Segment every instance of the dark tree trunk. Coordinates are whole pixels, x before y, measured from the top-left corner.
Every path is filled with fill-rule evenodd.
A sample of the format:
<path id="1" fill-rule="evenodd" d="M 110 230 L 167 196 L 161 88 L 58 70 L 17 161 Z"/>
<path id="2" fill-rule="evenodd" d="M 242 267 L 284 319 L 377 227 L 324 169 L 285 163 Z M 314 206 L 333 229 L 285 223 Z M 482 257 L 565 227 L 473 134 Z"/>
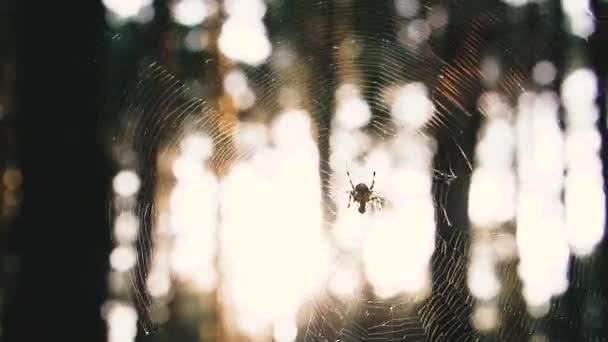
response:
<path id="1" fill-rule="evenodd" d="M 16 101 L 18 144 L 24 181 L 24 197 L 21 215 L 16 227 L 16 247 L 20 262 L 17 278 L 17 288 L 8 305 L 3 337 L 8 341 L 105 341 L 105 324 L 101 315 L 101 306 L 105 300 L 110 239 L 108 206 L 111 169 L 98 131 L 101 107 L 104 18 L 104 9 L 101 2 L 90 0 L 39 3 L 17 2 L 16 32 L 17 36 L 17 78 Z"/>

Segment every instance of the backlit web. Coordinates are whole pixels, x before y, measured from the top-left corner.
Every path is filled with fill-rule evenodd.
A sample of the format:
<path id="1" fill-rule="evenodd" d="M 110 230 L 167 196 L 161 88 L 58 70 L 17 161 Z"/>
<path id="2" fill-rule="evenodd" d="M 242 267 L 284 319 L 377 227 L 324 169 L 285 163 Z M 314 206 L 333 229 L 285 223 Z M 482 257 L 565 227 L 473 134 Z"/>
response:
<path id="1" fill-rule="evenodd" d="M 135 18 L 141 27 L 164 28 L 161 57 L 141 58 L 126 92 L 117 98 L 110 131 L 113 155 L 121 170 L 114 179 L 115 249 L 111 255 L 113 296 L 104 311 L 109 323 L 110 339 L 135 338 L 135 329 L 124 322 L 140 321 L 145 341 L 183 340 L 372 341 L 526 341 L 601 340 L 606 303 L 599 253 L 594 249 L 604 236 L 604 195 L 599 156 L 600 137 L 596 130 L 595 77 L 586 67 L 578 36 L 585 34 L 585 22 L 576 25 L 567 5 L 546 1 L 332 1 L 181 1 L 165 9 L 174 22 L 151 19 L 144 3 Z M 382 206 L 361 215 L 348 202 L 348 169 L 354 182 L 370 184 L 376 170 L 375 191 L 384 198 Z M 112 45 L 117 52 L 138 26 L 127 28 L 110 1 L 106 5 L 114 14 Z M 547 251 L 537 254 L 539 238 Z M 579 204 L 583 197 L 592 205 Z"/>

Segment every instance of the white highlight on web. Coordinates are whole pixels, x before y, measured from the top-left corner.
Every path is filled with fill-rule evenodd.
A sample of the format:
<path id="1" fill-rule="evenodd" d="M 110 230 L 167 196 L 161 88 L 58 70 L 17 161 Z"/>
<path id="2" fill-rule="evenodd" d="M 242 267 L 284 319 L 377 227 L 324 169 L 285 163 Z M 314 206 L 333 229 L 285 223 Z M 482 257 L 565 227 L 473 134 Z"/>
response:
<path id="1" fill-rule="evenodd" d="M 373 287 L 375 293 L 381 297 L 391 297 L 402 293 L 414 295 L 422 291 L 430 285 L 430 277 L 429 273 L 430 261 L 435 245 L 435 210 L 432 195 L 432 159 L 436 148 L 433 140 L 407 128 L 402 128 L 393 144 L 392 163 L 387 165 L 393 169 L 387 169 L 382 175 L 383 179 L 378 189 L 390 205 L 383 209 L 372 223 L 372 230 L 368 235 L 365 243 L 363 257 L 366 275 Z M 401 149 L 401 154 L 397 153 L 399 146 L 408 148 Z M 371 159 L 368 167 L 372 168 L 374 163 Z M 402 268 L 402 272 L 394 271 Z"/>
<path id="2" fill-rule="evenodd" d="M 361 96 L 358 89 L 355 85 L 346 83 L 341 85 L 336 92 L 337 104 L 334 117 L 335 123 L 341 128 L 343 128 L 348 131 L 361 128 L 369 122 L 371 118 L 371 110 L 369 105 Z"/>
<path id="3" fill-rule="evenodd" d="M 120 272 L 126 272 L 134 266 L 136 262 L 136 255 L 135 251 L 132 247 L 128 246 L 119 246 L 114 249 L 110 255 L 110 263 L 112 268 Z"/>
<path id="4" fill-rule="evenodd" d="M 427 213 L 434 213 L 432 202 L 415 201 L 411 204 L 398 210 L 385 211 L 376 221 L 365 242 L 363 258 L 365 267 L 365 273 L 375 292 L 379 297 L 388 298 L 403 293 L 413 295 L 425 289 L 429 285 L 429 261 L 434 249 L 434 234 L 435 230 L 434 221 Z"/>
<path id="5" fill-rule="evenodd" d="M 171 10 L 174 20 L 181 25 L 192 27 L 199 25 L 215 11 L 214 2 L 210 2 L 203 0 L 179 0 L 171 6 Z"/>
<path id="6" fill-rule="evenodd" d="M 407 18 L 411 18 L 415 17 L 418 13 L 420 8 L 420 4 L 418 0 L 395 0 L 395 8 L 397 13 L 401 16 Z"/>
<path id="7" fill-rule="evenodd" d="M 235 321 L 243 331 L 251 333 L 272 325 L 277 339 L 290 340 L 293 333 L 294 321 L 282 321 L 281 317 L 295 313 L 305 301 L 319 289 L 323 281 L 328 263 L 328 246 L 322 231 L 321 190 L 318 168 L 318 149 L 312 138 L 309 114 L 301 110 L 289 110 L 280 114 L 272 123 L 270 133 L 274 146 L 264 145 L 248 159 L 238 161 L 222 181 L 220 193 L 221 226 L 220 235 L 222 277 L 224 285 L 224 299 L 235 313 Z M 247 134 L 247 128 L 238 133 L 247 135 L 247 139 L 260 143 L 265 140 L 264 134 Z"/>
<path id="8" fill-rule="evenodd" d="M 517 203 L 517 230 L 516 237 L 520 260 L 518 272 L 523 284 L 523 296 L 533 312 L 539 312 L 533 308 L 547 307 L 551 297 L 562 294 L 567 288 L 568 284 L 567 274 L 570 252 L 566 233 L 564 209 L 561 199 L 564 177 L 564 146 L 563 135 L 558 124 L 557 117 L 558 104 L 556 95 L 550 92 L 545 92 L 538 94 L 526 92 L 520 96 L 517 123 L 517 156 L 519 183 L 519 189 Z"/>
<path id="9" fill-rule="evenodd" d="M 355 271 L 356 260 L 362 259 L 363 273 L 377 296 L 386 298 L 401 294 L 415 295 L 430 286 L 429 264 L 435 241 L 435 214 L 431 191 L 432 181 L 432 161 L 435 150 L 434 140 L 417 132 L 432 117 L 433 107 L 423 84 L 413 83 L 397 87 L 389 100 L 393 116 L 402 125 L 397 136 L 388 142 L 380 142 L 359 130 L 371 120 L 370 106 L 361 99 L 356 85 L 346 84 L 341 86 L 337 93 L 338 103 L 330 140 L 331 151 L 330 163 L 333 170 L 331 182 L 336 203 L 336 221 L 332 232 L 337 246 L 349 259 L 349 267 L 337 270 L 329 284 L 334 292 L 343 293 L 347 296 L 358 288 L 358 282 L 347 287 L 345 282 L 356 280 L 359 273 Z M 357 203 L 348 208 L 348 191 L 352 190 L 346 174 L 347 168 L 354 184 L 363 183 L 371 185 L 373 170 L 377 173 L 374 190 L 387 200 L 384 206 L 380 208 L 368 203 L 366 214 L 360 214 L 356 209 Z M 363 160 L 357 160 L 357 156 L 364 156 Z"/>
<path id="10" fill-rule="evenodd" d="M 139 190 L 140 184 L 140 180 L 138 175 L 134 171 L 130 170 L 122 170 L 114 177 L 113 182 L 113 188 L 115 193 L 123 197 L 128 197 L 132 196 Z"/>
<path id="11" fill-rule="evenodd" d="M 584 39 L 588 38 L 595 30 L 595 19 L 591 11 L 590 5 L 591 5 L 589 0 L 561 0 L 562 9 L 566 16 L 566 22 L 569 28 L 570 33 Z"/>
<path id="12" fill-rule="evenodd" d="M 495 298 L 500 293 L 501 285 L 497 275 L 495 267 L 496 261 L 496 256 L 493 246 L 487 241 L 477 241 L 473 243 L 470 259 L 470 264 L 468 270 L 467 285 L 471 294 L 476 298 L 484 301 L 488 301 Z"/>
<path id="13" fill-rule="evenodd" d="M 126 211 L 121 213 L 116 217 L 114 225 L 114 235 L 119 244 L 130 244 L 135 242 L 138 235 L 139 230 L 139 226 L 138 217 L 129 211 Z"/>
<path id="14" fill-rule="evenodd" d="M 118 302 L 109 302 L 104 305 L 104 314 L 108 327 L 108 342 L 129 342 L 134 341 L 137 333 L 137 314 L 135 310 L 131 305 Z"/>
<path id="15" fill-rule="evenodd" d="M 480 237 L 474 235 L 467 273 L 467 285 L 470 293 L 481 302 L 472 317 L 473 323 L 478 330 L 489 330 L 494 328 L 497 318 L 496 307 L 488 304 L 498 296 L 501 286 L 496 269 L 496 263 L 500 260 L 510 259 L 517 253 L 514 238 L 509 246 L 509 237 L 502 234 L 488 236 L 481 231 L 488 230 L 496 231 L 515 219 L 516 212 L 517 180 L 514 165 L 516 137 L 513 121 L 513 110 L 502 95 L 491 91 L 483 94 L 479 100 L 479 108 L 486 118 L 482 125 L 475 151 L 475 169 L 473 170 L 469 192 L 468 214 L 472 228 Z"/>
<path id="16" fill-rule="evenodd" d="M 233 69 L 225 76 L 223 85 L 225 92 L 231 96 L 233 100 L 233 102 L 237 109 L 241 110 L 245 110 L 253 106 L 255 102 L 255 95 L 248 85 L 246 76 L 240 69 Z"/>
<path id="17" fill-rule="evenodd" d="M 355 294 L 358 289 L 360 289 L 362 281 L 362 275 L 358 263 L 358 255 L 348 255 L 344 257 L 344 260 L 339 260 L 339 264 L 335 268 L 331 268 L 332 272 L 329 276 L 328 283 L 328 289 L 334 294 L 342 298 L 349 298 Z"/>
<path id="18" fill-rule="evenodd" d="M 494 229 L 515 218 L 516 176 L 513 168 L 515 148 L 515 134 L 511 114 L 512 110 L 501 96 L 495 93 L 487 93 L 482 95 L 480 102 L 482 111 L 487 114 L 487 118 L 482 127 L 480 138 L 476 147 L 476 167 L 473 171 L 469 193 L 469 199 L 468 214 L 471 221 L 476 228 Z"/>
<path id="19" fill-rule="evenodd" d="M 605 208 L 605 194 L 603 188 L 603 182 L 602 163 L 600 159 L 601 137 L 596 127 L 599 111 L 595 102 L 597 91 L 597 80 L 595 75 L 591 70 L 582 68 L 570 72 L 563 81 L 561 90 L 563 102 L 566 109 L 566 156 L 567 170 L 565 192 L 566 223 L 569 245 L 575 255 L 584 256 L 591 254 L 604 235 L 604 229 L 606 217 Z"/>
<path id="20" fill-rule="evenodd" d="M 152 5 L 152 0 L 102 0 L 104 6 L 121 20 L 129 19 L 137 16 L 141 14 L 144 10 Z"/>
<path id="21" fill-rule="evenodd" d="M 259 65 L 267 60 L 271 53 L 272 47 L 268 39 L 266 29 L 262 21 L 264 15 L 266 11 L 266 4 L 260 0 L 231 0 L 224 3 L 224 8 L 228 16 L 222 26 L 218 42 L 219 50 L 227 57 L 235 61 L 244 63 L 255 66 Z"/>
<path id="22" fill-rule="evenodd" d="M 212 153 L 212 142 L 208 136 L 200 134 L 190 134 L 183 139 L 180 148 L 180 153 L 173 162 L 173 173 L 176 179 L 176 183 L 171 193 L 169 201 L 169 224 L 173 238 L 173 243 L 170 254 L 171 269 L 178 279 L 189 283 L 204 291 L 214 290 L 216 277 L 214 264 L 217 247 L 216 231 L 217 227 L 218 207 L 217 201 L 218 195 L 216 176 L 204 165 Z"/>
<path id="23" fill-rule="evenodd" d="M 525 5 L 529 3 L 532 0 L 504 0 L 502 1 L 509 5 L 515 7 L 520 7 Z"/>
<path id="24" fill-rule="evenodd" d="M 292 315 L 286 315 L 275 320 L 273 326 L 273 337 L 276 342 L 290 342 L 295 341 L 297 336 L 298 330 L 297 323 L 295 315 L 291 314 Z"/>
<path id="25" fill-rule="evenodd" d="M 153 226 L 152 238 L 154 242 L 154 246 L 151 257 L 151 263 L 146 280 L 146 287 L 152 297 L 157 298 L 163 298 L 169 295 L 172 285 L 172 275 L 170 255 L 173 248 L 173 233 L 170 226 L 170 214 L 166 208 L 162 208 L 159 213 Z"/>
<path id="26" fill-rule="evenodd" d="M 130 284 L 131 271 L 137 263 L 137 253 L 135 245 L 139 232 L 139 223 L 131 206 L 140 187 L 140 178 L 133 170 L 123 169 L 113 178 L 113 187 L 115 195 L 116 213 L 113 230 L 115 239 L 117 243 L 109 257 L 111 269 L 110 276 L 110 290 L 113 298 L 122 298 L 132 289 L 126 284 Z M 104 304 L 102 314 L 108 326 L 108 342 L 130 342 L 134 340 L 137 332 L 136 323 L 137 315 L 131 304 L 126 300 L 115 301 L 111 299 Z"/>
<path id="27" fill-rule="evenodd" d="M 471 319 L 473 326 L 479 331 L 487 332 L 492 330 L 496 328 L 499 322 L 500 317 L 498 308 L 495 302 L 489 302 L 485 303 L 476 303 Z"/>
<path id="28" fill-rule="evenodd" d="M 533 68 L 533 78 L 536 83 L 540 85 L 550 85 L 555 79 L 557 72 L 555 65 L 549 61 L 539 61 Z"/>
<path id="29" fill-rule="evenodd" d="M 394 99 L 391 104 L 391 113 L 396 120 L 404 126 L 408 127 L 415 130 L 423 128 L 426 123 L 430 120 L 434 112 L 434 106 L 429 96 L 428 91 L 425 85 L 418 82 L 404 85 L 398 88 L 394 95 Z"/>

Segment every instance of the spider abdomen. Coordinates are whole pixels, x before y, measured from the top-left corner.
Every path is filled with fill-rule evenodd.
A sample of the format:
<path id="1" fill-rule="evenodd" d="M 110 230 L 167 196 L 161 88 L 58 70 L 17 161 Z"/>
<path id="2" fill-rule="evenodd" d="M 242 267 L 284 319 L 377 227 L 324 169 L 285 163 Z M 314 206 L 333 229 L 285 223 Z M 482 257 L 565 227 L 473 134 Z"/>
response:
<path id="1" fill-rule="evenodd" d="M 359 208 L 358 209 L 359 213 L 364 214 L 366 210 L 366 202 L 360 202 Z"/>

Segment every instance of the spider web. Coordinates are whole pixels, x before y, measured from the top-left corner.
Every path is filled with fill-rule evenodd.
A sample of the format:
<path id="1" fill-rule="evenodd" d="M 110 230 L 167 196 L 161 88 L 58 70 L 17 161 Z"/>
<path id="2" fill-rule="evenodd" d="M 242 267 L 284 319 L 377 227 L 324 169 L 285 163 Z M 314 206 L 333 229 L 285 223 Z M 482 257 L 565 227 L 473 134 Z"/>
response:
<path id="1" fill-rule="evenodd" d="M 553 9 L 549 6 L 542 11 L 527 7 L 515 10 L 498 1 L 454 1 L 420 2 L 418 16 L 437 19 L 437 26 L 425 41 L 413 44 L 406 31 L 411 20 L 401 16 L 394 2 L 383 3 L 354 1 L 317 1 L 306 3 L 270 2 L 266 20 L 275 54 L 284 56 L 277 66 L 241 67 L 257 97 L 253 109 L 242 111 L 240 119 L 255 118 L 268 123 L 281 109 L 282 89 L 295 89 L 313 116 L 319 151 L 326 227 L 330 231 L 347 199 L 332 177 L 346 177 L 343 169 L 332 167 L 330 157 L 337 147 L 331 145 L 332 123 L 336 91 L 342 82 L 356 79 L 372 113 L 371 122 L 360 130 L 377 145 L 393 141 L 398 134 L 401 123 L 392 116 L 385 99 L 387 88 L 407 82 L 421 82 L 428 90 L 436 111 L 430 123 L 417 131 L 419 135 L 432 138 L 436 144 L 432 165 L 432 196 L 437 224 L 434 254 L 430 262 L 432 284 L 428 296 L 398 296 L 387 299 L 378 298 L 369 284 L 362 285 L 349 299 L 340 298 L 326 288 L 310 302 L 305 325 L 298 330 L 298 341 L 469 341 L 493 338 L 497 340 L 520 341 L 534 335 L 558 340 L 558 334 L 586 324 L 579 315 L 569 313 L 576 296 L 606 299 L 599 290 L 590 290 L 597 264 L 594 260 L 574 261 L 570 285 L 581 291 L 554 301 L 545 319 L 531 319 L 520 294 L 514 260 L 501 264 L 497 273 L 507 286 L 497 301 L 502 323 L 490 333 L 478 332 L 471 321 L 477 303 L 465 287 L 471 235 L 468 224 L 466 203 L 476 136 L 483 115 L 477 107 L 477 99 L 487 81 L 482 66 L 488 55 L 500 59 L 502 73 L 494 87 L 512 102 L 528 87 L 532 67 L 539 60 L 550 57 L 554 47 L 547 43 L 559 35 Z M 112 133 L 114 157 L 121 165 L 135 168 L 142 180 L 136 211 L 140 219 L 141 229 L 138 245 L 138 263 L 133 275 L 134 296 L 145 329 L 155 329 L 152 319 L 154 303 L 145 285 L 154 248 L 153 226 L 158 213 L 155 198 L 162 176 L 156 166 L 158 155 L 178 145 L 189 131 L 202 131 L 209 135 L 216 146 L 208 167 L 221 173 L 234 163 L 256 153 L 255 145 L 239 150 L 235 148 L 236 124 L 218 113 L 216 102 L 218 75 L 204 72 L 205 83 L 188 74 L 188 67 L 177 64 L 171 72 L 162 64 L 147 60 L 142 63 L 134 84 L 124 95 L 118 107 L 115 125 L 120 129 Z M 205 65 L 218 65 L 217 55 L 204 56 Z M 510 22 L 514 16 L 525 14 L 536 20 Z M 364 151 L 355 158 L 364 162 L 370 156 Z M 445 13 L 450 25 L 440 26 Z M 379 172 L 377 182 L 388 182 Z M 395 268 L 393 272 L 408 272 L 409 269 Z M 419 4 L 413 1 L 397 1 L 402 4 Z"/>

